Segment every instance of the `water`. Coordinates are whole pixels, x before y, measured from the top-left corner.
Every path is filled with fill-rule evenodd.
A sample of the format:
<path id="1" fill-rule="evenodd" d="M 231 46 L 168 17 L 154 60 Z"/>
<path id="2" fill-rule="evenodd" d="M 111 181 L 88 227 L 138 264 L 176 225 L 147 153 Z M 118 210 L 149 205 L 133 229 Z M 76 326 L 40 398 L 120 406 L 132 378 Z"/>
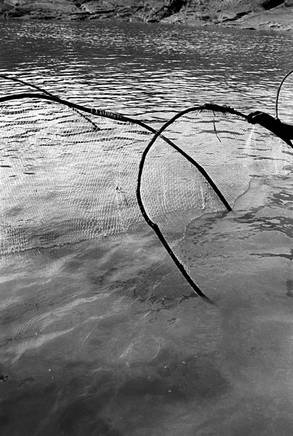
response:
<path id="1" fill-rule="evenodd" d="M 216 304 L 210 306 L 198 299 L 189 297 L 191 290 L 179 274 L 152 233 L 145 228 L 137 232 L 55 248 L 27 252 L 1 258 L 0 286 L 1 298 L 0 423 L 1 435 L 179 435 L 287 435 L 292 433 L 292 304 L 293 286 L 292 263 L 292 152 L 284 148 L 280 167 L 272 159 L 264 174 L 239 201 L 234 213 L 224 216 L 210 215 L 190 222 L 178 247 L 192 274 Z M 292 66 L 292 35 L 196 29 L 162 26 L 91 23 L 9 23 L 2 26 L 0 33 L 0 68 L 3 73 L 16 74 L 68 99 L 136 116 L 157 126 L 179 110 L 209 101 L 230 105 L 242 111 L 265 110 L 273 114 L 277 87 L 282 77 Z M 1 94 L 12 89 L 8 84 L 1 87 Z"/>

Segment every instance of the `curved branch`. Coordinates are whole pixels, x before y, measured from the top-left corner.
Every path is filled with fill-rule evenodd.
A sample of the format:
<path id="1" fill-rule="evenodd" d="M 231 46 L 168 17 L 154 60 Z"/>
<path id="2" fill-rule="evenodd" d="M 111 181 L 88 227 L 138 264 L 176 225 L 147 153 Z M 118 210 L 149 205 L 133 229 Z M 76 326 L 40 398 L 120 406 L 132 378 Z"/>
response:
<path id="1" fill-rule="evenodd" d="M 210 299 L 205 295 L 195 283 L 190 276 L 174 253 L 157 225 L 150 219 L 145 210 L 141 196 L 141 181 L 145 160 L 148 153 L 154 143 L 159 136 L 193 165 L 195 166 L 215 192 L 227 210 L 231 212 L 231 207 L 216 185 L 204 169 L 194 160 L 171 140 L 162 135 L 163 131 L 178 118 L 190 112 L 204 110 L 209 110 L 217 112 L 234 114 L 246 119 L 245 115 L 231 108 L 223 106 L 208 104 L 187 109 L 178 113 L 166 123 L 157 131 L 143 122 L 123 115 L 119 113 L 115 113 L 99 109 L 90 108 L 62 99 L 51 94 L 25 93 L 21 93 L 3 97 L 0 97 L 0 103 L 21 99 L 40 99 L 61 104 L 70 108 L 97 116 L 99 116 L 119 121 L 138 125 L 144 128 L 154 134 L 151 140 L 142 155 L 139 168 L 136 193 L 138 205 L 143 217 L 148 225 L 153 229 L 162 244 L 184 277 L 188 282 L 197 295 L 209 302 L 212 303 Z"/>
<path id="2" fill-rule="evenodd" d="M 279 97 L 281 89 L 283 85 L 283 84 L 288 77 L 293 73 L 293 70 L 291 70 L 284 76 L 278 88 L 276 99 L 276 119 L 279 120 L 279 107 L 278 109 L 279 103 Z"/>
<path id="3" fill-rule="evenodd" d="M 209 110 L 217 112 L 235 114 L 247 120 L 247 116 L 231 108 L 223 106 L 208 104 L 205 105 L 192 107 L 178 113 L 162 126 L 155 134 L 143 153 L 140 162 L 138 175 L 136 195 L 137 197 L 137 201 L 143 216 L 148 225 L 154 230 L 162 244 L 184 277 L 188 282 L 196 294 L 211 304 L 212 302 L 201 290 L 191 277 L 177 257 L 166 240 L 157 224 L 153 222 L 148 215 L 144 206 L 141 194 L 141 185 L 144 166 L 148 153 L 158 137 L 163 133 L 165 129 L 180 117 L 188 113 L 201 110 Z M 213 181 L 202 167 L 188 155 L 180 149 L 175 144 L 171 144 L 173 148 L 180 152 L 184 157 L 196 167 L 214 190 L 228 211 L 232 211 L 231 207 Z"/>
<path id="4" fill-rule="evenodd" d="M 259 117 L 255 117 L 254 114 L 246 115 L 230 107 L 213 104 L 207 104 L 189 108 L 178 113 L 168 121 L 158 130 L 156 130 L 145 123 L 141 121 L 121 114 L 99 109 L 86 107 L 79 104 L 73 103 L 55 96 L 47 92 L 43 92 L 39 87 L 34 88 L 42 92 L 42 94 L 34 93 L 22 93 L 0 97 L 0 103 L 21 99 L 41 99 L 61 104 L 79 112 L 88 113 L 92 115 L 108 118 L 117 121 L 134 124 L 138 125 L 150 132 L 154 134 L 151 140 L 143 152 L 141 157 L 137 179 L 136 197 L 142 215 L 146 222 L 153 230 L 181 273 L 193 289 L 195 293 L 210 303 L 212 302 L 201 290 L 195 283 L 177 257 L 169 245 L 162 233 L 158 225 L 151 220 L 146 211 L 141 196 L 141 184 L 144 166 L 147 156 L 151 148 L 159 136 L 169 145 L 179 153 L 193 165 L 202 175 L 214 191 L 227 210 L 232 211 L 231 207 L 219 189 L 201 165 L 200 165 L 172 141 L 164 136 L 163 132 L 180 117 L 191 112 L 204 110 L 235 115 L 253 124 L 257 123 L 265 127 L 283 139 L 278 129 L 273 129 Z"/>

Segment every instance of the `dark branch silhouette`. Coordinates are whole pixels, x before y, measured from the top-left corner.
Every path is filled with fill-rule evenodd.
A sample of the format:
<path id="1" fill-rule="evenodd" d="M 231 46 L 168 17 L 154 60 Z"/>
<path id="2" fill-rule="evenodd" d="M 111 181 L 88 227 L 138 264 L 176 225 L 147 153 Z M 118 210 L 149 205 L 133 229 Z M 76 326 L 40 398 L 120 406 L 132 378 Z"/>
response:
<path id="1" fill-rule="evenodd" d="M 109 118 L 113 120 L 131 124 L 136 124 L 153 134 L 151 141 L 148 144 L 141 156 L 137 178 L 136 199 L 142 215 L 147 224 L 155 233 L 175 264 L 192 288 L 195 293 L 206 301 L 212 304 L 212 302 L 201 290 L 191 277 L 172 249 L 156 223 L 151 219 L 146 210 L 141 194 L 141 185 L 144 166 L 148 153 L 158 137 L 162 139 L 188 161 L 198 170 L 215 193 L 225 208 L 228 212 L 232 210 L 227 200 L 204 168 L 172 141 L 163 135 L 168 126 L 172 125 L 176 120 L 185 115 L 193 112 L 208 111 L 212 113 L 230 114 L 235 115 L 251 124 L 258 124 L 278 137 L 291 147 L 293 138 L 293 126 L 282 122 L 278 118 L 278 99 L 281 87 L 284 81 L 291 71 L 282 81 L 278 91 L 276 106 L 277 119 L 268 114 L 260 111 L 253 112 L 247 115 L 230 107 L 214 104 L 208 104 L 192 107 L 178 113 L 169 120 L 158 130 L 156 130 L 147 124 L 137 119 L 129 117 L 119 113 L 115 113 L 101 109 L 91 108 L 62 99 L 37 86 L 25 82 L 21 79 L 0 75 L 4 80 L 12 80 L 30 86 L 41 93 L 21 93 L 0 97 L 0 103 L 3 103 L 15 100 L 31 99 L 32 100 L 44 100 L 66 106 L 74 111 L 93 125 L 98 135 L 98 126 L 84 114 L 91 114 L 92 116 Z M 218 134 L 214 123 L 214 129 L 216 135 Z"/>

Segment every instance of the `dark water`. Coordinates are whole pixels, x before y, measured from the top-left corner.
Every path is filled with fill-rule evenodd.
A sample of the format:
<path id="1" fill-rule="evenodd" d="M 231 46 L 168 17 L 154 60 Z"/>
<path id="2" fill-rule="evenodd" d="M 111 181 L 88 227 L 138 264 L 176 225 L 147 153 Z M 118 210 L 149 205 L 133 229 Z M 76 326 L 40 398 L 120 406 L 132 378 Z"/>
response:
<path id="1" fill-rule="evenodd" d="M 134 435 L 290 435 L 293 431 L 292 339 L 293 335 L 292 316 L 293 303 L 292 238 L 292 153 L 286 148 L 282 153 L 284 164 L 269 166 L 264 176 L 253 185 L 245 198 L 241 198 L 235 212 L 223 217 L 211 216 L 190 222 L 179 247 L 193 274 L 216 304 L 211 307 L 197 298 L 183 298 L 190 295 L 190 289 L 176 270 L 151 232 L 144 228 L 138 232 L 51 249 L 27 252 L 1 258 L 0 297 L 1 322 L 0 341 L 0 435 Z M 129 25 L 92 24 L 10 23 L 3 25 L 0 32 L 0 68 L 2 72 L 19 75 L 75 101 L 138 116 L 157 125 L 180 109 L 209 101 L 231 105 L 242 111 L 265 110 L 273 114 L 277 87 L 282 77 L 292 66 L 292 35 Z"/>

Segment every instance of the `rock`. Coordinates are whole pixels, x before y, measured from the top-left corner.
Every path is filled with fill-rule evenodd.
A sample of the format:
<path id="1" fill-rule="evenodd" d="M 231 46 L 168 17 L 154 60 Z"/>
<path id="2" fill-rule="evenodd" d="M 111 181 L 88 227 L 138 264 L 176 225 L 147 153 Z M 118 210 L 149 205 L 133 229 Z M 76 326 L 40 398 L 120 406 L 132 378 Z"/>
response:
<path id="1" fill-rule="evenodd" d="M 160 19 L 170 16 L 177 13 L 182 10 L 183 6 L 185 6 L 186 1 L 184 0 L 169 0 L 168 4 L 163 9 L 161 14 L 160 15 Z"/>
<path id="2" fill-rule="evenodd" d="M 82 11 L 87 12 L 91 14 L 102 13 L 111 11 L 112 12 L 116 9 L 113 7 L 113 3 L 108 1 L 97 1 L 93 0 L 82 4 L 81 7 L 80 7 Z"/>
<path id="3" fill-rule="evenodd" d="M 276 7 L 284 3 L 284 0 L 266 0 L 262 1 L 261 5 L 264 9 L 268 10 Z"/>
<path id="4" fill-rule="evenodd" d="M 212 23 L 227 25 L 237 25 L 243 27 L 254 28 L 265 27 L 270 28 L 273 22 L 273 29 L 284 30 L 293 29 L 293 19 L 290 15 L 293 11 L 293 0 L 221 0 L 165 0 L 0 0 L 0 16 L 7 19 L 11 17 L 25 19 L 29 18 L 44 19 L 60 18 L 74 20 L 97 19 L 111 19 L 115 17 L 130 21 L 175 23 L 201 26 Z M 280 28 L 276 25 L 280 23 Z"/>
<path id="5" fill-rule="evenodd" d="M 173 14 L 161 20 L 162 23 L 171 24 L 181 24 L 185 22 L 187 18 L 182 15 L 183 14 L 177 13 L 175 14 Z"/>
<path id="6" fill-rule="evenodd" d="M 5 0 L 4 4 L 10 8 L 8 11 L 8 15 L 14 17 L 18 17 L 24 15 L 30 14 L 34 17 L 46 18 L 48 16 L 52 18 L 61 14 L 69 14 L 74 13 L 80 10 L 69 0 L 37 0 L 39 1 L 31 0 Z"/>
<path id="7" fill-rule="evenodd" d="M 89 18 L 90 14 L 88 12 L 80 11 L 76 12 L 78 13 L 74 13 L 70 14 L 68 18 L 71 20 L 83 20 L 87 18 Z"/>
<path id="8" fill-rule="evenodd" d="M 224 12 L 218 16 L 218 22 L 224 22 L 233 21 L 237 20 L 251 12 L 252 11 L 247 11 L 243 12 L 234 12 L 228 13 L 230 12 Z"/>
<path id="9" fill-rule="evenodd" d="M 158 22 L 167 17 L 180 11 L 185 4 L 186 0 L 150 0 L 145 2 L 141 5 L 133 4 L 132 8 L 139 6 L 140 11 L 140 15 L 143 16 L 145 21 L 150 22 Z"/>
<path id="10" fill-rule="evenodd" d="M 127 18 L 125 17 L 129 17 L 134 14 L 132 13 L 134 12 L 132 8 L 130 7 L 118 7 L 116 11 L 118 17 Z"/>

